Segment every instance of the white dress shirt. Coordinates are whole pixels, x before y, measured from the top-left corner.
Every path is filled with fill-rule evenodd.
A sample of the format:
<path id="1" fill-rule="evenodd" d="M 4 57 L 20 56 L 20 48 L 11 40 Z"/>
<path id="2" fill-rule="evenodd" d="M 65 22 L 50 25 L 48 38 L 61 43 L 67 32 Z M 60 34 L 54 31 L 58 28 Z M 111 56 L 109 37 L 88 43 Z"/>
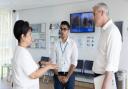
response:
<path id="1" fill-rule="evenodd" d="M 36 71 L 38 68 L 37 64 L 36 64 L 31 55 L 26 48 L 24 48 L 20 46 L 18 46 L 15 51 L 14 56 L 12 62 L 13 78 L 13 89 L 39 89 L 39 79 L 37 78 L 38 79 L 33 79 L 29 78 L 29 75 Z"/>
<path id="2" fill-rule="evenodd" d="M 58 71 L 58 72 L 62 71 L 60 72 L 68 72 L 71 65 L 72 64 L 76 66 L 77 65 L 78 55 L 78 49 L 76 44 L 75 41 L 68 37 L 68 38 L 64 44 L 60 38 L 56 43 L 54 47 L 54 51 L 52 53 L 52 57 L 51 58 L 54 64 L 57 64 L 59 66 Z"/>
<path id="3" fill-rule="evenodd" d="M 104 71 L 111 71 L 115 72 L 118 71 L 118 67 L 119 63 L 120 55 L 122 43 L 121 35 L 118 28 L 116 27 L 112 21 L 113 20 L 109 20 L 103 27 L 101 31 L 100 41 L 98 47 L 98 52 L 96 60 L 94 62 L 93 67 L 93 71 L 96 73 L 102 74 L 106 72 Z"/>

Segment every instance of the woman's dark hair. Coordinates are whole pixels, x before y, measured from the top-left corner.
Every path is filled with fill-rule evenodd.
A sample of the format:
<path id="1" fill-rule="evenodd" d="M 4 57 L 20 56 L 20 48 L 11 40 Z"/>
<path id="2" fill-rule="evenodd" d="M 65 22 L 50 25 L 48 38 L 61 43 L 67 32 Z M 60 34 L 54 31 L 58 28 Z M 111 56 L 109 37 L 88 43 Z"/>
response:
<path id="1" fill-rule="evenodd" d="M 68 22 L 66 21 L 62 21 L 60 25 L 66 25 L 69 29 L 70 27 L 70 26 Z"/>
<path id="2" fill-rule="evenodd" d="M 32 30 L 32 28 L 30 27 L 28 22 L 27 21 L 20 20 L 16 21 L 16 22 L 14 26 L 13 32 L 15 37 L 18 41 L 19 44 L 21 37 L 21 36 L 23 33 L 26 37 L 27 32 L 30 30 Z"/>

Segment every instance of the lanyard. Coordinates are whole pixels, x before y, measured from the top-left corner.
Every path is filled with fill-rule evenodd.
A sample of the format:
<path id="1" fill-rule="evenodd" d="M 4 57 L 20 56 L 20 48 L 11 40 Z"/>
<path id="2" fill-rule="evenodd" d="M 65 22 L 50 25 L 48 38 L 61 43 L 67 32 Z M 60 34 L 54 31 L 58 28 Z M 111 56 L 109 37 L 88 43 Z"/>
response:
<path id="1" fill-rule="evenodd" d="M 63 51 L 61 44 L 61 43 L 60 41 L 60 46 L 62 54 L 63 55 L 67 46 L 68 43 L 67 42 L 65 46 Z"/>

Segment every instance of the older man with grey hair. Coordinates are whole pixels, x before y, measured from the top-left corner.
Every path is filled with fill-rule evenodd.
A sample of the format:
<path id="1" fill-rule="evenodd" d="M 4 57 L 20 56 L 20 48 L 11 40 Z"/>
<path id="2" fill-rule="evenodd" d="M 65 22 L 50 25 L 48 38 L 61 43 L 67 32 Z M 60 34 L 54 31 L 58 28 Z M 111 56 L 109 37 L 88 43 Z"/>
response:
<path id="1" fill-rule="evenodd" d="M 118 71 L 118 67 L 119 63 L 120 55 L 122 43 L 121 35 L 118 28 L 115 25 L 109 17 L 109 13 L 108 6 L 104 3 L 100 3 L 96 4 L 93 8 L 94 18 L 95 24 L 96 26 L 101 28 L 101 33 L 98 46 L 98 52 L 96 60 L 94 62 L 93 66 L 93 70 L 95 74 L 95 77 L 98 77 L 100 75 L 104 75 L 103 81 L 101 87 L 101 89 L 111 89 L 111 87 L 113 79 L 114 73 Z M 94 79 L 95 81 L 95 78 Z"/>

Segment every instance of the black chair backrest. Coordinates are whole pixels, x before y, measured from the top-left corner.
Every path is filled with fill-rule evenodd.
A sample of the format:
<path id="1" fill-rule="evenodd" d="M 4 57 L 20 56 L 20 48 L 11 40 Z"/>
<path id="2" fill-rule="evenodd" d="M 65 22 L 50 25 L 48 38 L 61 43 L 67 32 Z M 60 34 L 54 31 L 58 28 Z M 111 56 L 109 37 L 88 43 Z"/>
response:
<path id="1" fill-rule="evenodd" d="M 84 70 L 92 70 L 93 62 L 94 61 L 86 60 L 85 59 L 84 66 Z"/>
<path id="2" fill-rule="evenodd" d="M 41 59 L 41 61 L 45 61 L 48 62 L 49 61 L 49 57 L 42 56 Z"/>
<path id="3" fill-rule="evenodd" d="M 83 69 L 84 61 L 85 60 L 78 60 L 77 66 L 76 69 Z"/>

